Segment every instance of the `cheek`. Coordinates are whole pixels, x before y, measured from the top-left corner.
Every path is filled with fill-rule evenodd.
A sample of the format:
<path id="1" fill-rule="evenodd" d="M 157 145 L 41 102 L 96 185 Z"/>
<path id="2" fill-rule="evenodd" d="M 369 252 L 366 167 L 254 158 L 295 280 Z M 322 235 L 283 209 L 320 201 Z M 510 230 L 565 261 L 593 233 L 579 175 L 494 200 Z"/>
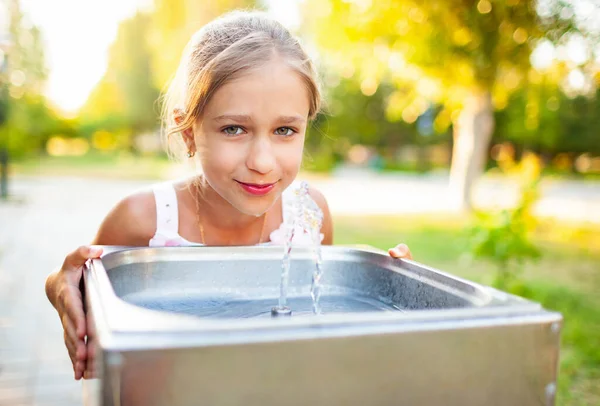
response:
<path id="1" fill-rule="evenodd" d="M 303 154 L 303 138 L 287 148 L 285 148 L 279 156 L 279 163 L 282 170 L 285 174 L 294 176 L 295 177 L 299 171 L 302 162 Z"/>
<path id="2" fill-rule="evenodd" d="M 232 172 L 240 163 L 243 163 L 243 154 L 241 154 L 239 148 L 235 148 L 222 142 L 212 142 L 208 141 L 200 144 L 199 152 L 199 156 L 204 173 L 213 173 L 215 174 Z"/>

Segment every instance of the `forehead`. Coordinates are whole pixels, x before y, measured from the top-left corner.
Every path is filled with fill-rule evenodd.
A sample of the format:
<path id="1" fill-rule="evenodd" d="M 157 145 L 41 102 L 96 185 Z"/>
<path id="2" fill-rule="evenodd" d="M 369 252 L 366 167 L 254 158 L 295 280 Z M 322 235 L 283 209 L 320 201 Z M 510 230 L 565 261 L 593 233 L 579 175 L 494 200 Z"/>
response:
<path id="1" fill-rule="evenodd" d="M 263 64 L 255 68 L 249 69 L 220 87 L 211 98 L 204 111 L 204 118 L 210 118 L 225 114 L 243 114 L 250 115 L 253 119 L 266 118 L 270 116 L 293 115 L 308 116 L 310 102 L 308 89 L 299 73 L 282 61 L 277 59 Z"/>

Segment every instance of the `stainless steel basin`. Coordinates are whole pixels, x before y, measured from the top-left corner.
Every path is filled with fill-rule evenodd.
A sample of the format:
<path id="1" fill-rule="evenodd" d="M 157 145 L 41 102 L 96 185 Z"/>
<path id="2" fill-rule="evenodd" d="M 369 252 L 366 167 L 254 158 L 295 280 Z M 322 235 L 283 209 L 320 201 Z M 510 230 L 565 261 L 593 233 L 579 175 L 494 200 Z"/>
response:
<path id="1" fill-rule="evenodd" d="M 278 302 L 282 247 L 203 247 L 143 248 L 105 247 L 105 254 L 85 271 L 89 340 L 97 353 L 97 379 L 89 403 L 108 405 L 282 405 L 334 405 L 445 404 L 475 405 L 508 404 L 552 404 L 556 377 L 561 315 L 543 310 L 539 305 L 453 276 L 411 261 L 395 260 L 376 250 L 323 246 L 323 287 L 321 300 L 323 315 L 312 315 L 309 289 L 314 264 L 311 249 L 293 249 L 289 293 L 292 317 L 271 318 L 271 309 Z"/>

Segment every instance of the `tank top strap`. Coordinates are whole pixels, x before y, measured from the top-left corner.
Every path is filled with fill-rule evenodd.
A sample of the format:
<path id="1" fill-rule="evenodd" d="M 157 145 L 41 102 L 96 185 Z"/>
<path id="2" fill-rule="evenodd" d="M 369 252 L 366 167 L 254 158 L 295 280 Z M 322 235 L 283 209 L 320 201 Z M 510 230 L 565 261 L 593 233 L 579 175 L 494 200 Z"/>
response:
<path id="1" fill-rule="evenodd" d="M 156 235 L 174 236 L 178 235 L 178 207 L 176 191 L 171 183 L 161 183 L 154 186 L 153 189 L 156 205 L 156 213 L 157 217 L 156 222 Z"/>

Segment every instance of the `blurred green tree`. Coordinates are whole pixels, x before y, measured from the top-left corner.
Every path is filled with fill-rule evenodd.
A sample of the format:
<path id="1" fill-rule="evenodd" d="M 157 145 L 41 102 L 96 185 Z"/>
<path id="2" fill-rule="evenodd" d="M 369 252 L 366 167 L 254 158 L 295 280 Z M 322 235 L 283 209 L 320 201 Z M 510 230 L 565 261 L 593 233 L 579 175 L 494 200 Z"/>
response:
<path id="1" fill-rule="evenodd" d="M 306 143 L 307 157 L 306 167 L 310 169 L 327 170 L 345 159 L 352 146 L 358 144 L 369 146 L 377 152 L 385 168 L 394 168 L 401 148 L 407 145 L 416 145 L 423 150 L 429 144 L 448 142 L 446 131 L 441 133 L 420 131 L 417 124 L 391 120 L 387 117 L 386 101 L 396 89 L 388 83 L 382 83 L 373 95 L 367 96 L 361 91 L 360 84 L 351 78 L 334 78 L 335 82 L 327 83 L 330 79 L 327 72 L 324 72 L 326 99 L 324 114 L 320 115 L 310 130 Z"/>
<path id="2" fill-rule="evenodd" d="M 94 89 L 80 112 L 80 131 L 88 136 L 99 130 L 104 130 L 120 134 L 122 146 L 133 148 L 135 135 L 158 128 L 160 107 L 159 102 L 160 89 L 164 87 L 177 68 L 185 45 L 193 33 L 204 24 L 223 12 L 236 7 L 249 6 L 255 2 L 236 0 L 214 2 L 201 2 L 185 0 L 155 0 L 153 12 L 139 13 L 120 24 L 116 38 L 110 49 L 108 66 L 105 75 Z"/>
<path id="3" fill-rule="evenodd" d="M 305 31 L 321 50 L 324 59 L 341 77 L 352 78 L 360 84 L 361 91 L 367 96 L 375 94 L 381 83 L 390 82 L 396 89 L 387 99 L 387 118 L 413 123 L 435 103 L 443 106 L 435 118 L 434 126 L 439 132 L 452 125 L 454 138 L 450 179 L 456 202 L 461 208 L 470 208 L 471 186 L 484 169 L 489 145 L 495 125 L 494 110 L 506 107 L 510 95 L 528 82 L 531 69 L 530 58 L 532 51 L 542 37 L 557 42 L 565 38 L 565 33 L 585 29 L 585 24 L 578 25 L 575 7 L 571 1 L 553 0 L 433 0 L 424 2 L 413 0 L 308 0 L 305 5 Z M 592 12 L 598 12 L 598 6 L 592 6 Z"/>
<path id="4" fill-rule="evenodd" d="M 5 199 L 8 195 L 8 172 L 9 156 L 21 154 L 28 150 L 38 147 L 44 128 L 51 126 L 57 118 L 40 95 L 47 75 L 41 34 L 38 28 L 34 26 L 24 17 L 18 0 L 2 0 L 0 4 L 3 10 L 7 10 L 6 27 L 0 27 L 0 107 L 0 195 Z"/>
<path id="5" fill-rule="evenodd" d="M 538 258 L 542 255 L 538 248 L 533 242 L 533 233 L 537 226 L 538 221 L 533 212 L 535 204 L 539 198 L 539 186 L 540 174 L 542 166 L 540 160 L 536 155 L 527 154 L 518 165 L 510 158 L 505 162 L 503 173 L 517 175 L 520 183 L 520 197 L 515 207 L 508 209 L 479 212 L 475 213 L 474 222 L 468 231 L 470 235 L 469 242 L 469 252 L 475 258 L 487 259 L 496 265 L 496 274 L 492 284 L 498 288 L 518 294 L 525 294 L 525 286 L 521 278 L 524 266 L 527 262 Z"/>
<path id="6" fill-rule="evenodd" d="M 254 0 L 224 0 L 207 2 L 192 0 L 154 0 L 154 9 L 152 16 L 151 44 L 152 50 L 152 65 L 155 81 L 155 85 L 162 89 L 175 72 L 179 64 L 184 47 L 192 35 L 208 22 L 227 11 L 239 8 L 246 8 L 259 6 L 258 1 Z"/>
<path id="7" fill-rule="evenodd" d="M 151 64 L 151 53 L 149 37 L 152 20 L 150 15 L 139 12 L 136 15 L 120 24 L 115 41 L 110 48 L 106 73 L 94 89 L 80 112 L 81 127 L 84 133 L 89 133 L 100 129 L 124 133 L 123 147 L 133 149 L 133 141 L 135 136 L 142 132 L 155 129 L 157 125 L 157 110 L 156 102 L 160 92 L 155 85 Z"/>
<path id="8" fill-rule="evenodd" d="M 494 142 L 499 142 L 509 141 L 519 149 L 533 151 L 543 156 L 548 164 L 559 152 L 574 155 L 585 153 L 600 155 L 600 133 L 598 129 L 600 125 L 600 89 L 589 95 L 578 95 L 574 97 L 569 97 L 560 89 L 556 83 L 546 82 L 533 86 L 528 86 L 518 91 L 512 95 L 505 109 L 496 113 L 497 130 L 494 136 Z"/>

